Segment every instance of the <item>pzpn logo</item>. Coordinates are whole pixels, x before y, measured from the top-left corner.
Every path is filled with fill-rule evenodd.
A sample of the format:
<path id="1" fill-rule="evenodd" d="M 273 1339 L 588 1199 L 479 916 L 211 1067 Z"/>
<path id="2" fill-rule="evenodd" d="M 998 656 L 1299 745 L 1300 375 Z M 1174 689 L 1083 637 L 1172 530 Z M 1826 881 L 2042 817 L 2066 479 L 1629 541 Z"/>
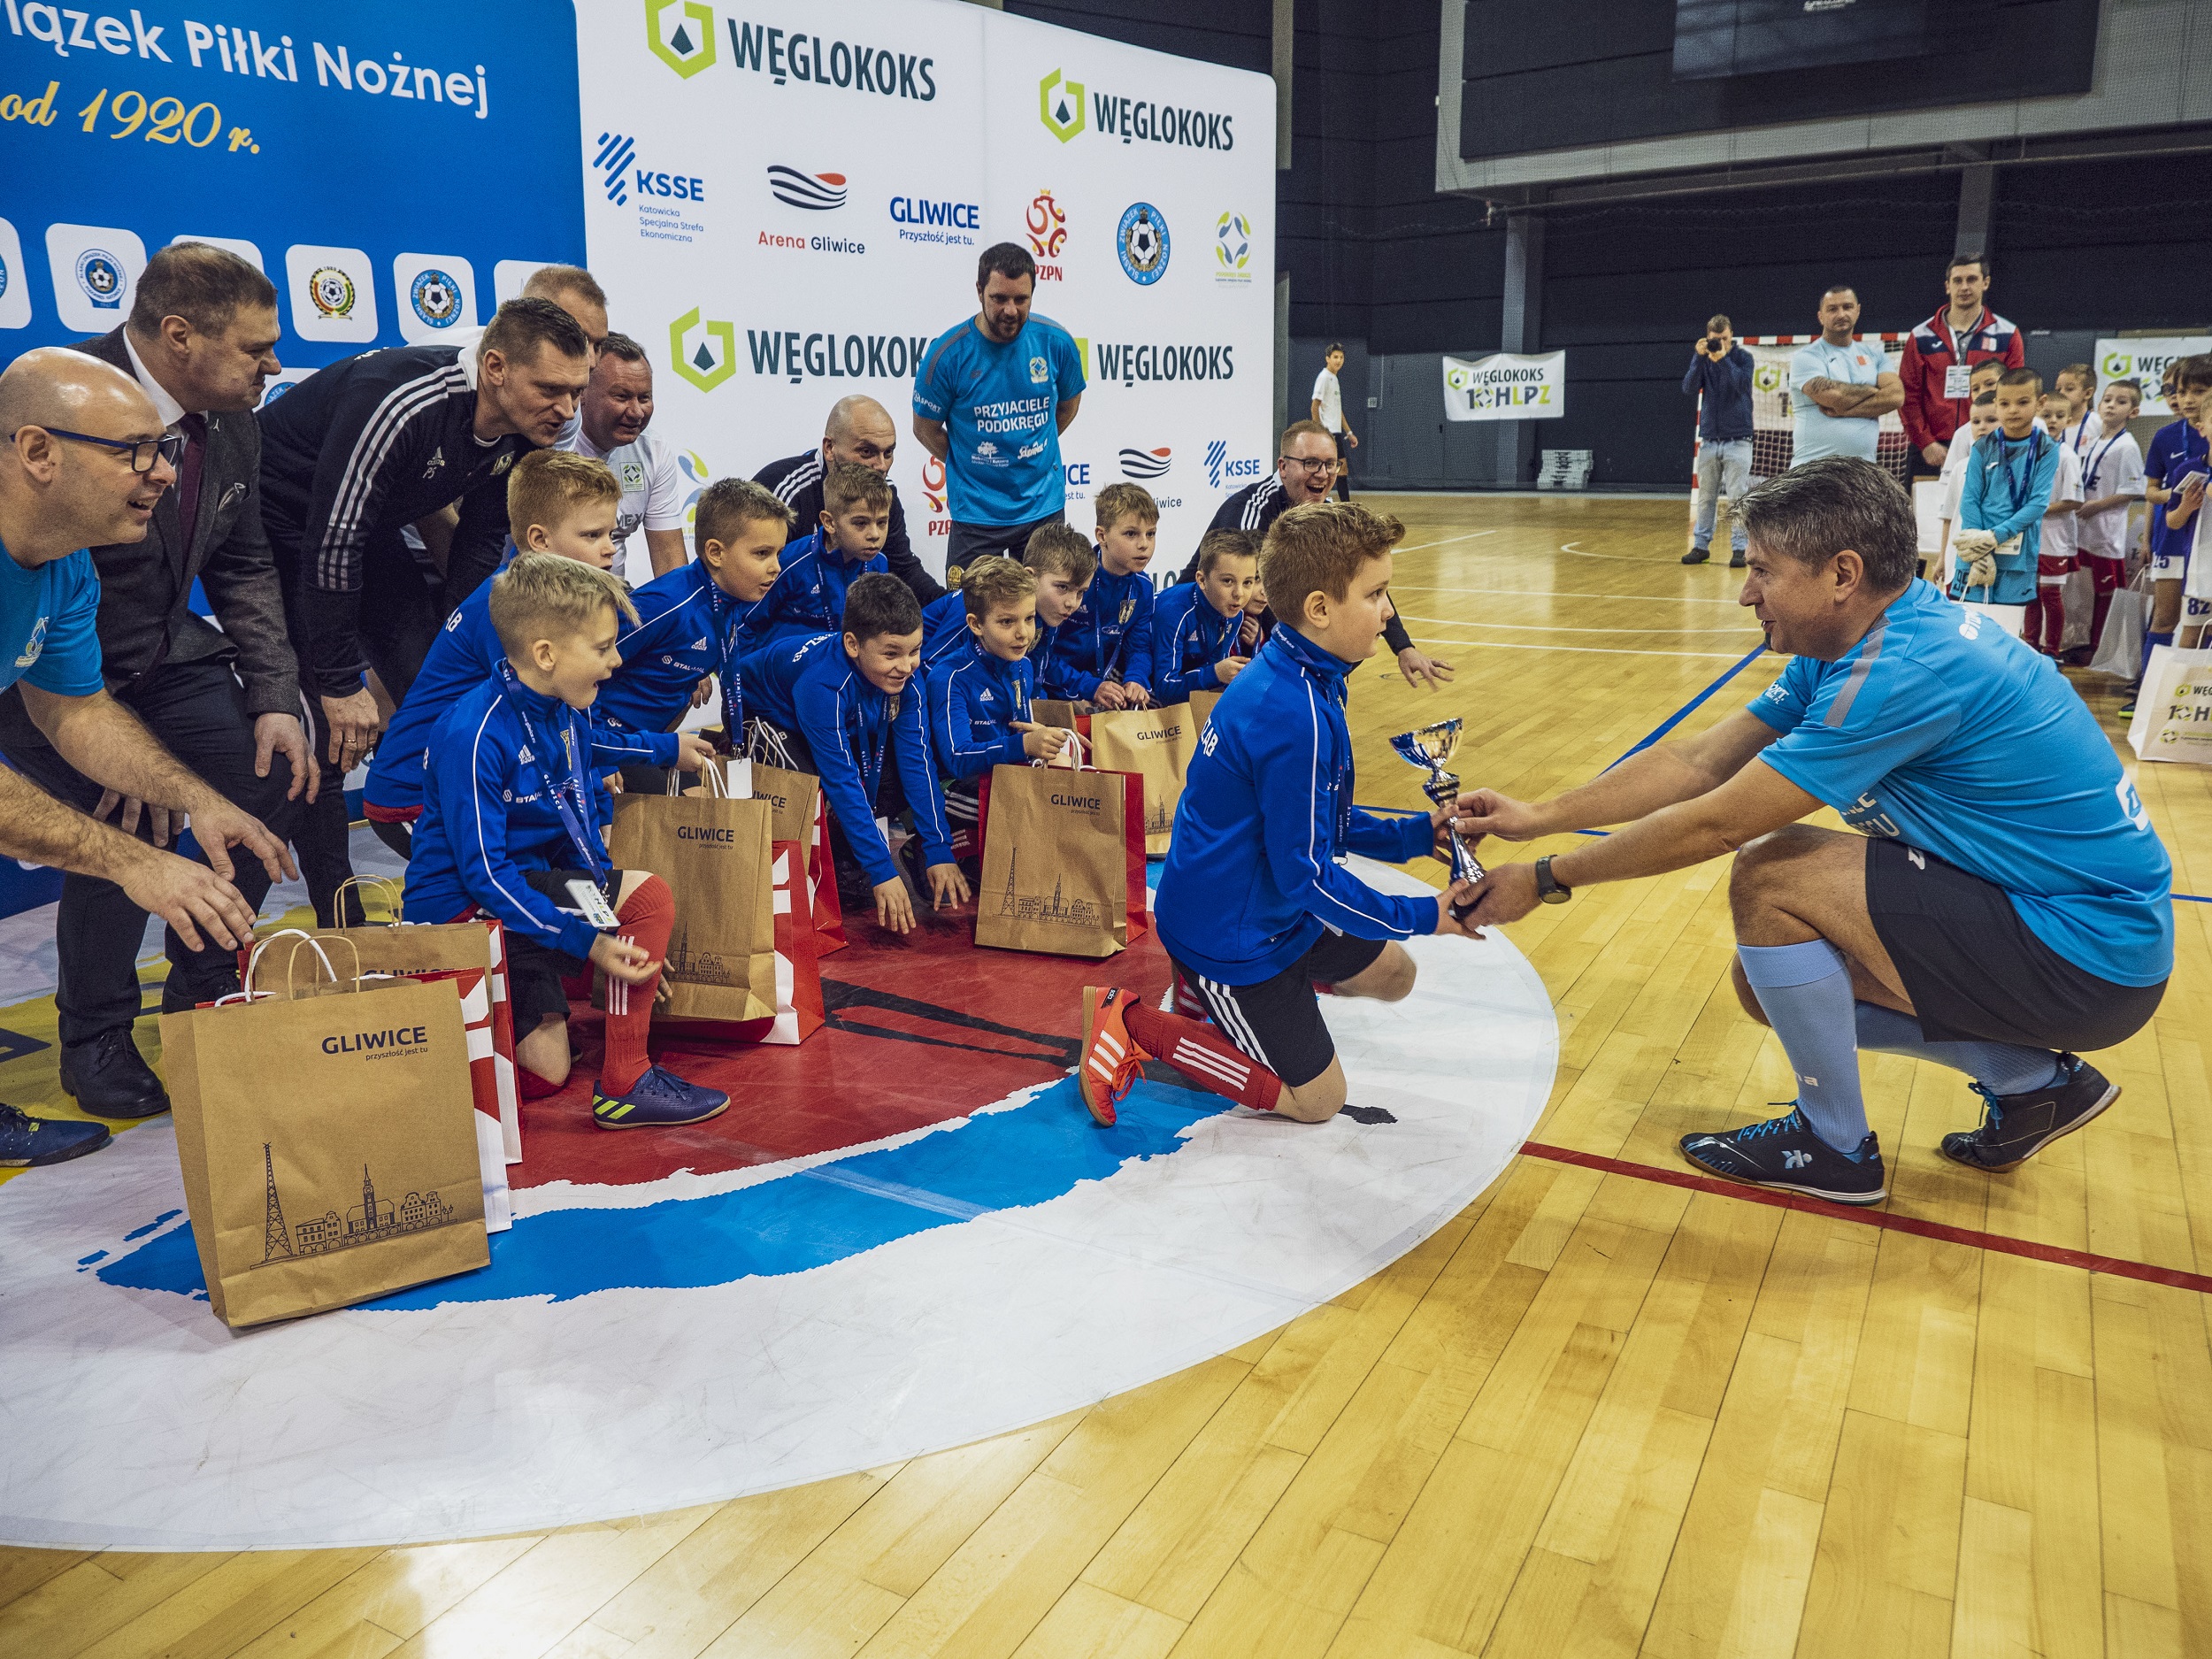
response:
<path id="1" fill-rule="evenodd" d="M 681 77 L 688 79 L 717 61 L 712 9 L 696 0 L 645 0 L 649 45 L 652 52 Z"/>
<path id="2" fill-rule="evenodd" d="M 1085 130 L 1087 120 L 1084 83 L 1064 81 L 1061 70 L 1056 69 L 1045 76 L 1040 82 L 1040 112 L 1041 123 L 1064 144 Z"/>
<path id="3" fill-rule="evenodd" d="M 735 373 L 734 327 L 731 322 L 703 319 L 701 309 L 695 307 L 671 324 L 670 337 L 672 365 L 679 375 L 703 392 L 713 390 Z"/>

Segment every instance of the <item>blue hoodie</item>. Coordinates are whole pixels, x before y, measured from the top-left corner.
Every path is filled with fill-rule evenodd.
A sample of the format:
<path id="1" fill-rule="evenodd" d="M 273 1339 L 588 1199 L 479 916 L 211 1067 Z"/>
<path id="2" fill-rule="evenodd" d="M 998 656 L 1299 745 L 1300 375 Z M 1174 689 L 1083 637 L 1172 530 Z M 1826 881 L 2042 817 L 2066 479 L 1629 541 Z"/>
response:
<path id="1" fill-rule="evenodd" d="M 434 730 L 457 702 L 494 676 L 505 654 L 488 616 L 492 582 L 486 580 L 472 590 L 448 618 L 374 752 L 363 789 L 365 802 L 379 808 L 401 812 L 423 805 L 426 755 Z M 678 739 L 658 729 L 637 732 L 608 725 L 597 702 L 591 711 L 593 763 L 609 770 L 634 764 L 669 767 L 677 758 Z M 511 541 L 500 569 L 513 559 L 516 550 Z"/>
<path id="2" fill-rule="evenodd" d="M 795 642 L 819 633 L 838 633 L 841 627 L 846 596 L 853 581 L 864 573 L 888 572 L 887 559 L 880 551 L 866 560 L 849 561 L 818 527 L 812 534 L 783 549 L 780 575 L 767 595 L 755 607 L 744 624 L 746 652 L 789 641 Z"/>
<path id="3" fill-rule="evenodd" d="M 1195 972 L 1231 987 L 1256 984 L 1289 968 L 1328 927 L 1362 939 L 1401 939 L 1435 931 L 1436 898 L 1384 894 L 1369 887 L 1337 862 L 1348 850 L 1389 862 L 1409 862 L 1430 851 L 1434 835 L 1426 814 L 1384 818 L 1353 806 L 1354 756 L 1343 710 L 1348 665 L 1287 626 L 1276 632 L 1216 704 L 1188 772 L 1155 904 L 1158 932 L 1170 954 Z"/>
<path id="4" fill-rule="evenodd" d="M 1993 430 L 1977 442 L 1966 464 L 1958 527 L 1990 531 L 2001 546 L 2016 534 L 2022 539 L 2018 554 L 1998 557 L 1994 590 L 1966 588 L 1967 560 L 1954 557 L 1953 598 L 1979 597 L 1987 603 L 2025 604 L 2036 596 L 2041 524 L 2050 503 L 2059 466 L 2060 442 L 2045 433 L 2039 423 L 2025 439 L 2007 440 L 2001 430 Z"/>
<path id="5" fill-rule="evenodd" d="M 918 674 L 895 699 L 867 680 L 843 649 L 841 634 L 821 634 L 794 644 L 780 644 L 746 660 L 746 682 L 760 718 L 805 739 L 829 804 L 872 884 L 880 885 L 899 874 L 887 842 L 874 829 L 875 807 L 887 759 L 894 757 L 930 864 L 952 862 L 950 834 L 924 721 L 924 683 Z"/>
<path id="6" fill-rule="evenodd" d="M 562 701 L 495 674 L 452 705 L 431 735 L 422 818 L 418 821 L 403 895 L 411 918 L 423 922 L 457 921 L 480 907 L 501 920 L 514 935 L 580 958 L 587 956 L 598 931 L 580 917 L 564 911 L 522 879 L 530 871 L 588 868 L 603 874 L 611 863 L 604 849 L 604 831 L 611 818 L 611 799 L 594 772 L 577 759 L 592 741 L 586 716 Z M 558 787 L 583 798 L 579 823 L 591 841 L 590 857 L 572 841 L 549 792 Z M 543 765 L 530 738 L 532 727 L 545 744 L 561 751 Z"/>
<path id="7" fill-rule="evenodd" d="M 1202 581 L 1177 585 L 1160 595 L 1153 611 L 1153 688 L 1156 703 L 1163 705 L 1187 703 L 1192 690 L 1221 688 L 1225 683 L 1214 666 L 1225 657 L 1235 656 L 1242 610 L 1225 618 L 1203 595 Z"/>
<path id="8" fill-rule="evenodd" d="M 751 605 L 730 596 L 717 586 L 704 564 L 695 559 L 645 583 L 632 595 L 641 619 L 617 640 L 622 664 L 601 687 L 593 712 L 595 723 L 615 733 L 664 733 L 689 710 L 698 681 L 710 673 L 720 678 L 731 740 L 739 741 L 744 716 L 742 677 L 738 660 L 742 630 L 749 617 L 766 598 Z"/>
<path id="9" fill-rule="evenodd" d="M 927 691 L 930 729 L 938 763 L 951 777 L 964 778 L 981 775 L 998 764 L 1025 764 L 1024 733 L 1014 729 L 1010 722 L 1029 719 L 1036 672 L 1030 658 L 1009 662 L 972 639 L 965 653 L 943 657 L 930 671 Z"/>
<path id="10" fill-rule="evenodd" d="M 1124 681 L 1150 688 L 1153 667 L 1151 624 L 1155 591 L 1149 574 L 1142 570 L 1118 576 L 1105 567 L 1102 554 L 1097 571 L 1079 605 L 1055 632 L 1053 652 L 1064 666 L 1063 678 L 1075 697 L 1090 698 L 1109 673 L 1118 672 Z"/>

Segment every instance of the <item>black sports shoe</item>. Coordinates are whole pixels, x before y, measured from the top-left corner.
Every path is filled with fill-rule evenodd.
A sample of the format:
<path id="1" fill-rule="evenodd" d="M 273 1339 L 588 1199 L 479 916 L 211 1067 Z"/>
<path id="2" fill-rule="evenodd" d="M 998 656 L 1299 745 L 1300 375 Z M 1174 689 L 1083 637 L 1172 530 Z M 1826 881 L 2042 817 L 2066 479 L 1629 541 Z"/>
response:
<path id="1" fill-rule="evenodd" d="M 1978 1082 L 1971 1085 L 1985 1102 L 1984 1122 L 1977 1131 L 1947 1133 L 1939 1144 L 1942 1153 L 1957 1163 L 1995 1173 L 2012 1171 L 2047 1143 L 2078 1129 L 2113 1104 L 2122 1089 L 2074 1054 L 2058 1056 L 2059 1073 L 2050 1085 L 2000 1097 Z"/>
<path id="2" fill-rule="evenodd" d="M 108 1144 L 111 1134 L 104 1125 L 71 1119 L 36 1118 L 0 1102 L 0 1167 L 35 1167 L 60 1163 L 94 1152 Z"/>
<path id="3" fill-rule="evenodd" d="M 1743 549 L 1737 549 L 1732 552 L 1728 566 L 1732 569 L 1740 569 L 1747 568 L 1747 563 L 1746 553 Z"/>
<path id="4" fill-rule="evenodd" d="M 1709 557 L 1709 549 L 1694 547 L 1682 557 L 1680 563 L 1686 565 L 1692 565 L 1705 563 Z"/>
<path id="5" fill-rule="evenodd" d="M 1855 1157 L 1840 1154 L 1815 1134 L 1794 1104 L 1786 1116 L 1723 1133 L 1685 1135 L 1678 1144 L 1683 1156 L 1696 1166 L 1728 1179 L 1776 1190 L 1793 1192 L 1841 1204 L 1870 1205 L 1886 1198 L 1884 1169 L 1876 1136 L 1870 1133 L 1863 1141 Z"/>

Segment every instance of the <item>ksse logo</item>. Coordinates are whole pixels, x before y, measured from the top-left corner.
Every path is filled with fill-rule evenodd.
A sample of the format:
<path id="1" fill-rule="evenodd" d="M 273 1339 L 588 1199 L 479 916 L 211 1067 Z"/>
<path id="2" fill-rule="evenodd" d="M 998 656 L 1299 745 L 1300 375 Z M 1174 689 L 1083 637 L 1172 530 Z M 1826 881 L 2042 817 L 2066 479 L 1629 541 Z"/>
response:
<path id="1" fill-rule="evenodd" d="M 634 140 L 626 134 L 603 133 L 595 140 L 598 149 L 590 165 L 604 173 L 605 198 L 615 206 L 626 204 L 634 189 L 639 197 L 654 196 L 703 203 L 706 198 L 702 177 L 630 166 L 636 155 Z"/>
<path id="2" fill-rule="evenodd" d="M 1204 464 L 1210 488 L 1220 488 L 1226 480 L 1253 480 L 1262 476 L 1266 468 L 1263 457 L 1256 457 L 1229 459 L 1225 441 L 1216 440 L 1209 442 L 1204 454 Z"/>

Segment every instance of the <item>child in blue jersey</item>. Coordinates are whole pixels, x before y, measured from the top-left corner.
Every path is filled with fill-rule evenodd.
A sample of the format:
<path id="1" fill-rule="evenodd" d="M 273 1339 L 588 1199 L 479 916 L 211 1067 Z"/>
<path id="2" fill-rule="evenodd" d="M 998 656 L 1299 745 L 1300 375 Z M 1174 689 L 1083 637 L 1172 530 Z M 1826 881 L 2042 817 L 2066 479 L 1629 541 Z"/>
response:
<path id="1" fill-rule="evenodd" d="M 2059 473 L 2061 444 L 2038 425 L 2042 390 L 2040 378 L 2032 369 L 2009 369 L 2000 380 L 1996 395 L 1997 429 L 1977 442 L 1966 467 L 1957 530 L 1953 538 L 1952 598 L 2002 605 L 2026 605 L 2035 598 L 2042 521 L 2049 510 Z"/>
<path id="2" fill-rule="evenodd" d="M 726 747 L 735 748 L 742 732 L 745 703 L 739 664 L 745 622 L 775 585 L 790 521 L 789 509 L 766 488 L 748 479 L 726 478 L 712 482 L 697 499 L 695 524 L 696 558 L 648 582 L 633 595 L 638 620 L 618 641 L 623 662 L 599 694 L 595 722 L 611 733 L 645 741 L 666 733 L 710 695 L 709 675 L 719 680 L 724 705 Z M 665 770 L 651 763 L 624 767 L 624 787 L 629 792 L 657 792 L 665 787 Z"/>
<path id="3" fill-rule="evenodd" d="M 1055 649 L 1079 697 L 1106 710 L 1142 707 L 1152 703 L 1152 616 L 1156 590 L 1147 571 L 1155 552 L 1159 513 L 1153 497 L 1139 485 L 1124 482 L 1105 486 L 1096 496 L 1098 572 L 1081 604 L 1059 631 Z"/>
<path id="4" fill-rule="evenodd" d="M 1240 646 L 1248 603 L 1258 588 L 1256 538 L 1241 529 L 1210 530 L 1201 541 L 1197 580 L 1174 586 L 1160 595 L 1154 611 L 1153 671 L 1156 703 L 1165 705 L 1187 702 L 1193 690 L 1223 690 L 1249 663 Z"/>
<path id="5" fill-rule="evenodd" d="M 2184 610 L 2176 632 L 2177 644 L 2183 649 L 2200 649 L 2212 631 L 2212 543 L 2208 544 L 2208 557 L 2200 559 L 2188 553 L 2184 585 Z M 2203 505 L 2208 480 L 2207 466 L 2200 465 L 2185 476 L 2182 487 L 2170 500 L 2165 512 L 2171 534 L 2194 541 L 2204 521 Z M 2199 434 L 2212 444 L 2212 396 L 2200 400 L 2193 424 Z"/>
<path id="6" fill-rule="evenodd" d="M 1345 1105 L 1347 1081 L 1315 994 L 1317 984 L 1343 995 L 1397 1001 L 1411 991 L 1416 964 L 1397 941 L 1425 933 L 1467 934 L 1451 907 L 1472 898 L 1472 883 L 1419 898 L 1374 890 L 1339 862 L 1348 851 L 1402 864 L 1435 850 L 1447 811 L 1386 819 L 1353 806 L 1352 747 L 1343 711 L 1347 676 L 1373 653 L 1390 615 L 1391 552 L 1404 527 L 1354 503 L 1325 503 L 1292 507 L 1270 527 L 1262 560 L 1280 627 L 1216 704 L 1188 772 L 1155 907 L 1156 926 L 1175 968 L 1179 1006 L 1194 997 L 1212 1023 L 1162 1011 L 1122 990 L 1087 987 L 1078 1079 L 1086 1105 L 1105 1125 L 1147 1057 L 1171 1064 L 1196 1087 L 1304 1122 L 1324 1121 Z"/>
<path id="7" fill-rule="evenodd" d="M 842 462 L 831 465 L 824 477 L 821 520 L 811 534 L 784 548 L 780 572 L 767 595 L 754 608 L 744 626 L 747 652 L 838 630 L 849 588 L 862 575 L 888 571 L 882 549 L 889 529 L 893 492 L 887 477 L 862 464 Z"/>
<path id="8" fill-rule="evenodd" d="M 757 713 L 751 734 L 754 757 L 818 776 L 831 810 L 830 841 L 841 896 L 849 904 L 872 903 L 880 926 L 903 934 L 916 925 L 911 901 L 879 820 L 910 809 L 926 867 L 915 884 L 928 890 L 935 909 L 966 902 L 970 891 L 954 860 L 945 809 L 926 734 L 921 686 L 916 682 L 922 632 L 920 609 L 910 588 L 886 572 L 862 576 L 847 594 L 841 632 L 772 646 L 746 659 L 748 696 Z"/>
<path id="9" fill-rule="evenodd" d="M 2185 608 L 2185 595 L 2194 527 L 2185 513 L 2180 528 L 2173 525 L 2169 511 L 2182 496 L 2191 477 L 2212 471 L 2212 445 L 2197 427 L 2197 418 L 2205 402 L 2212 396 L 2212 355 L 2184 357 L 2175 367 L 2170 403 L 2178 418 L 2155 432 L 2144 463 L 2154 597 L 2153 612 L 2144 640 L 2142 662 L 2147 669 L 2150 652 L 2159 645 L 2171 645 Z M 2132 695 L 2119 711 L 2122 718 L 2133 715 Z"/>
<path id="10" fill-rule="evenodd" d="M 1035 669 L 1035 692 L 1041 697 L 1070 702 L 1085 702 L 1084 678 L 1071 664 L 1060 645 L 1096 575 L 1096 557 L 1088 540 L 1064 522 L 1041 526 L 1027 538 L 1021 562 L 1036 578 L 1036 637 L 1029 654 Z"/>
<path id="11" fill-rule="evenodd" d="M 404 898 L 412 920 L 450 923 L 482 915 L 503 924 L 519 1079 L 526 1096 L 544 1096 L 566 1082 L 570 1064 L 565 979 L 594 964 L 608 977 L 604 1062 L 593 1090 L 594 1123 L 606 1130 L 697 1123 L 726 1109 L 726 1094 L 693 1086 L 649 1061 L 646 1039 L 673 916 L 672 894 L 656 874 L 612 868 L 604 839 L 612 803 L 591 762 L 592 732 L 585 714 L 618 660 L 615 643 L 622 618 L 634 613 L 620 584 L 611 574 L 549 554 L 522 553 L 490 583 L 489 618 L 503 650 L 493 674 L 450 707 L 434 729 Z M 612 910 L 611 927 L 587 919 L 592 910 Z"/>
<path id="12" fill-rule="evenodd" d="M 422 813 L 427 753 L 433 732 L 453 704 L 493 675 L 504 655 L 489 617 L 490 583 L 478 586 L 450 615 L 377 746 L 364 787 L 364 806 L 373 833 L 403 857 L 411 856 L 414 825 Z M 507 495 L 511 536 L 502 569 L 520 551 L 556 554 L 603 571 L 611 570 L 620 486 L 604 463 L 569 452 L 539 449 L 526 456 L 510 472 Z M 637 765 L 696 771 L 711 753 L 703 740 L 608 729 L 596 703 L 593 709 L 592 763 L 606 772 Z"/>

